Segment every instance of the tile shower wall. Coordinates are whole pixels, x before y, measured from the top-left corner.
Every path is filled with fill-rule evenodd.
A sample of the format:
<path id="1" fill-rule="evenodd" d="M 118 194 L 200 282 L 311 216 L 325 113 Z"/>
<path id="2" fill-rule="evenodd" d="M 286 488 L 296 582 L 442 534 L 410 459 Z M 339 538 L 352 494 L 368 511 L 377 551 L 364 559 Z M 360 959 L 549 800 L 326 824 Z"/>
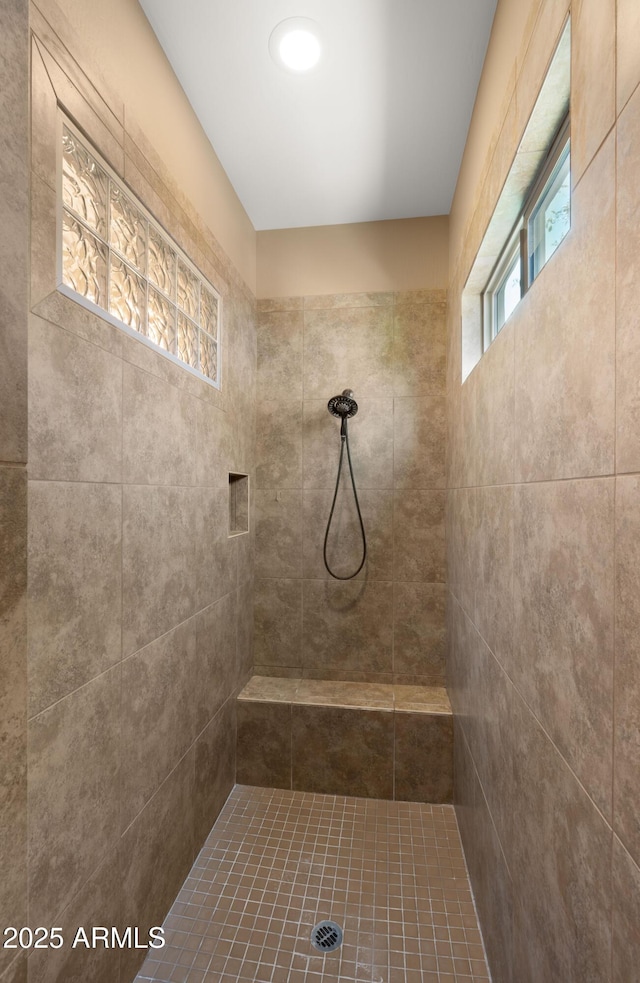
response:
<path id="1" fill-rule="evenodd" d="M 27 519 L 27 364 L 29 203 L 28 198 L 28 3 L 23 0 L 3 5 L 0 38 L 0 130 L 2 134 L 3 154 L 0 205 L 0 340 L 0 849 L 0 924 L 26 923 L 27 911 L 26 827 L 27 823 L 26 781 L 26 729 L 27 669 L 26 636 Z M 14 950 L 0 949 L 0 980 L 4 983 L 19 983 L 24 980 L 25 965 Z"/>
<path id="2" fill-rule="evenodd" d="M 638 6 L 626 0 L 584 0 L 572 4 L 572 230 L 465 383 L 460 382 L 460 294 L 569 8 L 567 3 L 532 2 L 526 4 L 525 30 L 506 92 L 496 98 L 495 131 L 471 212 L 452 215 L 452 227 L 463 230 L 453 250 L 448 340 L 448 441 L 449 689 L 456 721 L 456 797 L 462 835 L 495 983 L 619 983 L 638 979 L 640 887 L 640 618 L 638 569 L 640 561 L 639 319 L 640 61 L 638 57 Z M 498 3 L 498 20 L 508 4 Z"/>
<path id="3" fill-rule="evenodd" d="M 85 76 L 41 13 L 33 7 L 32 90 L 32 310 L 29 337 L 29 699 L 29 917 L 32 925 L 58 925 L 72 934 L 78 925 L 139 926 L 142 933 L 161 922 L 235 780 L 235 696 L 252 672 L 252 536 L 228 537 L 228 471 L 253 472 L 255 425 L 255 301 L 137 126 L 119 102 Z M 55 146 L 56 103 L 61 104 L 224 296 L 223 391 L 217 391 L 55 290 L 56 219 Z M 144 953 L 138 950 L 84 952 L 69 945 L 58 951 L 34 952 L 28 961 L 29 980 L 41 983 L 73 979 L 125 983 L 133 978 Z"/>
<path id="4" fill-rule="evenodd" d="M 445 500 L 445 290 L 282 298 L 258 301 L 258 400 L 257 409 L 255 670 L 256 674 L 389 682 L 442 683 L 444 678 L 445 586 L 444 510 Z M 362 573 L 352 581 L 331 580 L 323 565 L 323 540 L 334 488 L 340 448 L 339 421 L 327 412 L 327 399 L 348 387 L 353 389 L 360 409 L 349 425 L 354 472 L 367 536 L 368 558 Z M 358 566 L 361 555 L 358 523 L 349 486 L 342 482 L 328 553 L 335 570 L 343 575 Z"/>

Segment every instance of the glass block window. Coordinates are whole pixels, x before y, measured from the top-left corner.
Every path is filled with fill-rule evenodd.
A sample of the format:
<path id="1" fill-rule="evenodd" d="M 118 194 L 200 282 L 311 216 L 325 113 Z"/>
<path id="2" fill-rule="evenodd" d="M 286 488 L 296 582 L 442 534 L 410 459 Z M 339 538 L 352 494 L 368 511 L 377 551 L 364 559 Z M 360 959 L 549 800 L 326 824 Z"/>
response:
<path id="1" fill-rule="evenodd" d="M 220 383 L 220 351 L 221 299 L 219 294 L 194 266 L 174 241 L 70 124 L 63 123 L 61 140 L 61 250 L 60 289 L 152 347 L 218 387 Z"/>

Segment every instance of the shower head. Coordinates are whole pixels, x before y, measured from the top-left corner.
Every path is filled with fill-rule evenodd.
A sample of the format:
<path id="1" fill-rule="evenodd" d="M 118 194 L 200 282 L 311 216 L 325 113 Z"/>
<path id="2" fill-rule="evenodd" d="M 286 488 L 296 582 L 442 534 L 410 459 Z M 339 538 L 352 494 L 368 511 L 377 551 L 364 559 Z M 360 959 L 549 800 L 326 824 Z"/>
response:
<path id="1" fill-rule="evenodd" d="M 358 411 L 358 405 L 353 396 L 353 390 L 347 389 L 339 395 L 332 397 L 327 404 L 329 412 L 336 417 L 343 419 L 348 419 L 354 416 Z"/>

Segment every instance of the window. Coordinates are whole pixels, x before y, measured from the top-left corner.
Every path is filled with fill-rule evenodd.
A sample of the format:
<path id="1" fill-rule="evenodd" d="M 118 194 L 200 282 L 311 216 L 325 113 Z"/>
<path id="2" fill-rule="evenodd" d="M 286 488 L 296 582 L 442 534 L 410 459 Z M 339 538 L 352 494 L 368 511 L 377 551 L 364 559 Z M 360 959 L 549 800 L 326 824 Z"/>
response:
<path id="1" fill-rule="evenodd" d="M 493 340 L 516 307 L 524 294 L 570 230 L 571 221 L 570 198 L 570 157 L 569 116 L 564 121 L 529 195 L 526 199 L 514 230 L 500 256 L 483 292 L 483 312 L 485 348 Z"/>
<path id="2" fill-rule="evenodd" d="M 62 127 L 61 146 L 61 217 L 59 289 L 214 386 L 220 387 L 220 330 L 221 298 L 215 288 L 207 281 L 173 240 L 71 125 L 65 122 Z"/>

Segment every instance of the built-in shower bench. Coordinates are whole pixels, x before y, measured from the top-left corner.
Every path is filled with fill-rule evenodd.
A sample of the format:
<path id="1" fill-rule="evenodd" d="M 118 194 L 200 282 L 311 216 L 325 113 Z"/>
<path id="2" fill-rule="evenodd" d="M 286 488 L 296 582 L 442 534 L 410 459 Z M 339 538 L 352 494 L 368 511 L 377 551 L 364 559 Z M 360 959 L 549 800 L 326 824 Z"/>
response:
<path id="1" fill-rule="evenodd" d="M 254 676 L 238 696 L 237 782 L 241 784 L 283 788 L 312 792 L 438 803 L 451 802 L 453 767 L 453 716 L 445 688 L 437 687 Z"/>

